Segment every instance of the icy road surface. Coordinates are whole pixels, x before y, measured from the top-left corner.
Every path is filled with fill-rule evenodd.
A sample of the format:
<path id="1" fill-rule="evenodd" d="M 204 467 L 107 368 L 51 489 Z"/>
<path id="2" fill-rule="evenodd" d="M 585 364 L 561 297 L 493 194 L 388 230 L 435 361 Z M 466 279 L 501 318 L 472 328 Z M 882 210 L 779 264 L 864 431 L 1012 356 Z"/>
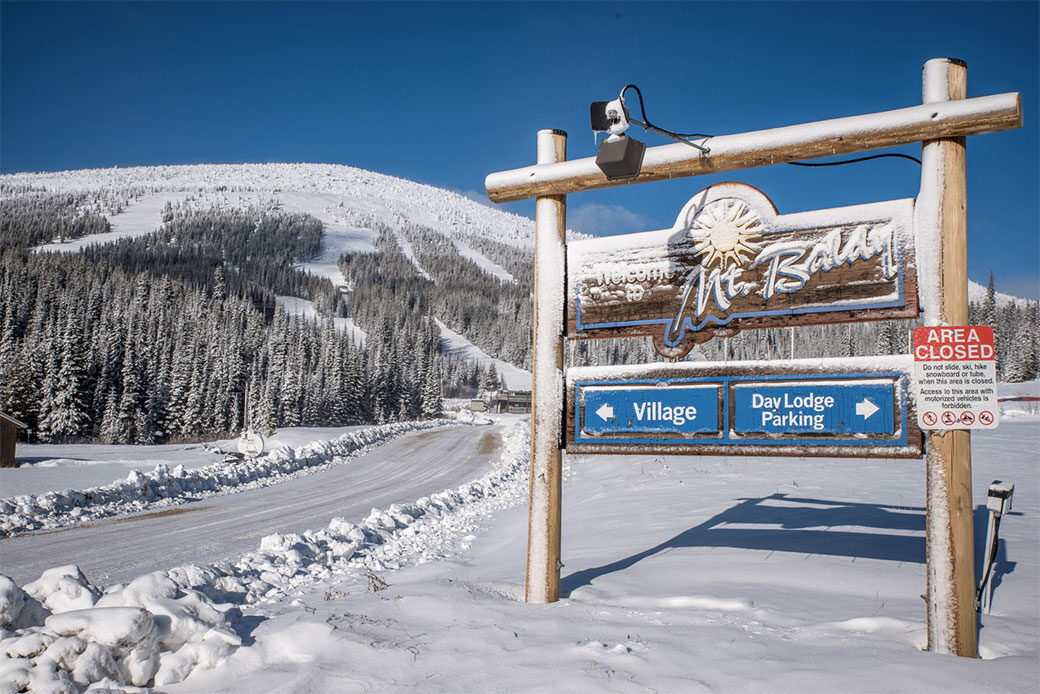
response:
<path id="1" fill-rule="evenodd" d="M 324 471 L 267 487 L 219 497 L 139 515 L 121 517 L 87 525 L 34 533 L 0 541 L 0 571 L 20 584 L 36 579 L 47 567 L 76 563 L 96 586 L 127 581 L 144 573 L 192 562 L 210 563 L 257 549 L 262 536 L 323 527 L 336 515 L 358 523 L 374 508 L 385 508 L 394 503 L 402 503 L 471 481 L 487 472 L 500 446 L 502 425 L 454 427 L 404 435 L 351 462 Z"/>

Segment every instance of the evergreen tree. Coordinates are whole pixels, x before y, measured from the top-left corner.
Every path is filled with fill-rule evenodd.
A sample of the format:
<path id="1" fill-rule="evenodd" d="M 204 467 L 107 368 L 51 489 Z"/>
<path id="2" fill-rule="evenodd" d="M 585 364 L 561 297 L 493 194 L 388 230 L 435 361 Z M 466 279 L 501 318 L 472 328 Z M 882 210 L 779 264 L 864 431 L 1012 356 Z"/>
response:
<path id="1" fill-rule="evenodd" d="M 996 329 L 997 325 L 997 312 L 995 292 L 994 273 L 990 271 L 985 298 L 982 306 L 980 318 L 981 324 L 990 326 Z"/>
<path id="2" fill-rule="evenodd" d="M 65 440 L 78 437 L 86 433 L 89 417 L 86 409 L 84 388 L 86 372 L 80 334 L 71 309 L 66 309 L 60 347 L 52 353 L 48 363 L 52 367 L 56 362 L 60 364 L 56 374 L 48 377 L 47 388 L 46 410 L 39 424 L 39 434 L 50 440 Z"/>
<path id="3" fill-rule="evenodd" d="M 499 377 L 496 369 L 494 363 L 490 363 L 488 368 L 485 372 L 481 381 L 480 392 L 481 397 L 487 396 L 491 393 L 500 389 Z"/>
<path id="4" fill-rule="evenodd" d="M 120 443 L 138 443 L 142 432 L 144 421 L 143 411 L 146 402 L 145 387 L 141 377 L 141 367 L 139 363 L 136 342 L 133 331 L 128 331 L 123 351 L 122 385 L 115 431 L 115 440 Z"/>

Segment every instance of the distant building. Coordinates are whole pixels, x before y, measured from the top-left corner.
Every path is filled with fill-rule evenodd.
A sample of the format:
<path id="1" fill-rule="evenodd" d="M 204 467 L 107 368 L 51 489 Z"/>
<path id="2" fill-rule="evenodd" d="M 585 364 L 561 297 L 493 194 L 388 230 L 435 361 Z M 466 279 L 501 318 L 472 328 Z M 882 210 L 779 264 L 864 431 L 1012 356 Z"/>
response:
<path id="1" fill-rule="evenodd" d="M 493 413 L 498 413 L 523 414 L 531 412 L 532 395 L 530 391 L 518 391 L 500 390 L 491 393 L 487 405 L 487 411 Z"/>
<path id="2" fill-rule="evenodd" d="M 17 438 L 17 432 L 19 428 L 26 429 L 28 428 L 26 424 L 0 411 L 0 467 L 16 467 L 15 457 L 15 453 Z"/>

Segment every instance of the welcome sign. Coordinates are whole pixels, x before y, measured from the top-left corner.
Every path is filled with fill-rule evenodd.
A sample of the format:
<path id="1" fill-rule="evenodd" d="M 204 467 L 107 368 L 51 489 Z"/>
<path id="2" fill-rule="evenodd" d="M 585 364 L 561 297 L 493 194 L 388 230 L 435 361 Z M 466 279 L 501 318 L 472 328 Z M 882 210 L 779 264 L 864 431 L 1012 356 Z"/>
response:
<path id="1" fill-rule="evenodd" d="M 744 184 L 726 182 L 703 190 L 685 205 L 672 229 L 568 243 L 568 303 L 567 338 L 580 338 L 652 335 L 658 353 L 675 358 L 715 336 L 730 336 L 741 329 L 916 317 L 918 311 L 912 226 L 914 202 L 908 199 L 780 216 L 763 192 Z"/>

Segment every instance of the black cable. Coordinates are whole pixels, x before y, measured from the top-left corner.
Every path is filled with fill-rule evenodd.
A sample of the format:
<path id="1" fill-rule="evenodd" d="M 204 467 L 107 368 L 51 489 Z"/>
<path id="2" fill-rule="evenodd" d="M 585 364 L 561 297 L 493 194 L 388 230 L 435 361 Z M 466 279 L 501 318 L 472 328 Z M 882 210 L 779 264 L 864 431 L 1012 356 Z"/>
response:
<path id="1" fill-rule="evenodd" d="M 709 138 L 713 136 L 711 135 L 700 133 L 683 134 L 661 128 L 650 123 L 646 115 L 643 99 L 640 89 L 635 84 L 628 84 L 621 90 L 620 97 L 623 100 L 624 93 L 629 89 L 635 89 L 639 100 L 641 114 L 644 122 L 629 119 L 633 122 L 647 129 L 651 129 L 662 134 L 675 138 Z"/>
<path id="2" fill-rule="evenodd" d="M 998 535 L 1001 516 L 997 515 L 994 520 L 993 543 L 989 550 L 986 567 L 981 582 L 978 587 L 975 598 L 974 606 L 976 612 L 981 612 L 981 599 L 983 591 L 987 582 L 996 556 L 998 543 Z"/>
<path id="3" fill-rule="evenodd" d="M 706 146 L 688 141 L 683 138 L 700 138 L 711 139 L 713 135 L 701 133 L 694 133 L 684 134 L 664 129 L 652 124 L 647 118 L 641 90 L 635 84 L 628 84 L 621 91 L 619 97 L 623 103 L 625 92 L 630 89 L 634 89 L 639 100 L 640 112 L 643 118 L 642 122 L 629 118 L 630 122 L 637 124 L 647 130 L 651 130 L 694 147 L 707 154 L 710 150 Z M 900 158 L 907 159 L 921 165 L 921 160 L 913 156 L 900 153 L 884 153 L 834 162 L 785 162 L 789 165 L 807 167 L 823 167 L 843 165 L 884 158 Z"/>
<path id="4" fill-rule="evenodd" d="M 902 158 L 910 160 L 920 165 L 922 164 L 921 160 L 913 156 L 900 153 L 885 153 L 852 159 L 834 162 L 786 162 L 790 165 L 808 167 L 817 167 L 836 166 L 866 161 L 883 158 Z"/>

